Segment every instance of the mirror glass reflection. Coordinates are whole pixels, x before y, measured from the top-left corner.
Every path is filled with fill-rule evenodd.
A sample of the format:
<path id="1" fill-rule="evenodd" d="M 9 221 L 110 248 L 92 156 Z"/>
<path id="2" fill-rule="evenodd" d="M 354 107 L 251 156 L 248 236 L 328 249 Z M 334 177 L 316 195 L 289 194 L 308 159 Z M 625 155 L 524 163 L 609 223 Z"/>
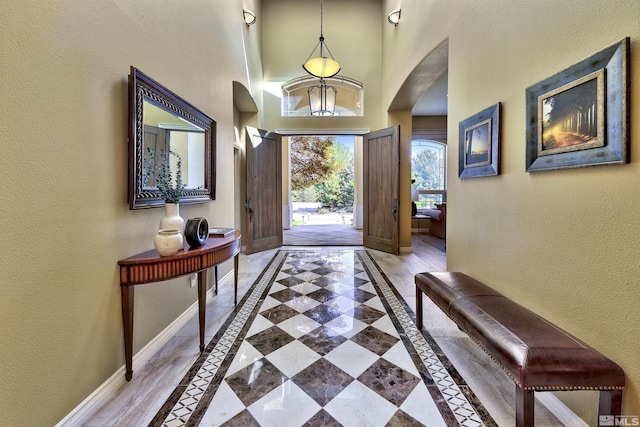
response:
<path id="1" fill-rule="evenodd" d="M 182 180 L 186 189 L 195 189 L 204 187 L 205 183 L 205 130 L 187 121 L 176 115 L 157 106 L 145 98 L 143 105 L 143 121 L 144 125 L 143 144 L 143 176 L 148 177 L 142 185 L 144 189 L 156 189 L 153 171 L 147 174 L 146 169 L 151 163 L 149 150 L 157 154 L 170 150 L 180 156 L 182 164 Z M 176 172 L 178 158 L 171 156 L 171 170 Z M 172 175 L 175 181 L 175 174 Z"/>

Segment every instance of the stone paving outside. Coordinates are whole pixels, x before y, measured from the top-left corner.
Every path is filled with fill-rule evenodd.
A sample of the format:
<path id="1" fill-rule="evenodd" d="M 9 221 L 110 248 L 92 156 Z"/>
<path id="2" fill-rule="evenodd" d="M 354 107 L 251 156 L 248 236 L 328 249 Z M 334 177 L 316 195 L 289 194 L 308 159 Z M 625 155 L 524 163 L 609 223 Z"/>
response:
<path id="1" fill-rule="evenodd" d="M 353 217 L 353 213 L 317 213 L 321 203 L 312 203 L 292 202 L 293 212 L 293 218 L 294 224 L 309 225 L 347 225 L 352 226 L 354 222 Z"/>
<path id="2" fill-rule="evenodd" d="M 350 246 L 358 246 L 362 245 L 362 230 L 358 230 L 353 227 L 353 213 L 317 213 L 320 203 L 292 203 L 293 207 L 293 220 L 295 225 L 290 229 L 283 230 L 283 245 L 289 245 Z"/>

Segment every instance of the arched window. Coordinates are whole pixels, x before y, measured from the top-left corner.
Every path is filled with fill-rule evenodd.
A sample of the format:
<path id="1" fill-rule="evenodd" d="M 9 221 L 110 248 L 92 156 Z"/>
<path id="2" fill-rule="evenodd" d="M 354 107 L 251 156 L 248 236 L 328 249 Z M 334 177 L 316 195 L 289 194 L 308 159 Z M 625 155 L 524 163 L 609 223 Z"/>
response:
<path id="1" fill-rule="evenodd" d="M 331 115 L 336 116 L 363 116 L 363 84 L 353 79 L 342 76 L 336 76 L 324 79 L 325 84 L 332 87 L 335 91 L 335 109 Z M 303 76 L 288 81 L 282 84 L 282 116 L 307 116 L 311 115 L 309 96 L 309 89 L 319 85 L 320 83 L 319 79 L 308 76 Z"/>
<path id="2" fill-rule="evenodd" d="M 416 203 L 418 210 L 430 208 L 435 208 L 435 205 L 446 201 L 446 144 L 432 140 L 412 139 L 411 166 L 411 177 L 415 181 L 412 185 L 412 199 Z"/>

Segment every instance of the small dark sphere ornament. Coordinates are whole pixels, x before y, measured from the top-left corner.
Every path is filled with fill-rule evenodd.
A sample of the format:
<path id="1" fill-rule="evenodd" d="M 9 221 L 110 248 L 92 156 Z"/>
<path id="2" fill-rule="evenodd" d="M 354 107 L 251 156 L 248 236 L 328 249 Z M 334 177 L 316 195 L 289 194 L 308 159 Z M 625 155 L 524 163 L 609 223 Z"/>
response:
<path id="1" fill-rule="evenodd" d="M 202 245 L 207 241 L 209 233 L 209 228 L 207 219 L 203 217 L 195 217 L 187 220 L 185 227 L 184 233 L 187 244 L 192 248 L 198 247 Z"/>

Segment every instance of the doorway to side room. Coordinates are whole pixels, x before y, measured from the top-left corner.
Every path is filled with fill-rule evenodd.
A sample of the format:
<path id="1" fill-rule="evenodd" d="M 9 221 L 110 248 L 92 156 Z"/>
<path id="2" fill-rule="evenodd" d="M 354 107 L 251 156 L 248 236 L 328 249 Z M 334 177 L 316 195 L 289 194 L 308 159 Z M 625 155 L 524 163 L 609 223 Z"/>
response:
<path id="1" fill-rule="evenodd" d="M 414 231 L 413 226 L 417 226 L 417 234 L 421 236 L 423 241 L 443 251 L 445 250 L 446 199 L 446 168 L 447 146 L 445 142 L 414 136 L 411 143 L 411 170 L 412 186 L 411 195 L 413 204 L 412 211 L 412 235 Z M 420 228 L 426 224 L 426 229 Z M 443 134 L 446 138 L 446 133 L 444 129 Z"/>

